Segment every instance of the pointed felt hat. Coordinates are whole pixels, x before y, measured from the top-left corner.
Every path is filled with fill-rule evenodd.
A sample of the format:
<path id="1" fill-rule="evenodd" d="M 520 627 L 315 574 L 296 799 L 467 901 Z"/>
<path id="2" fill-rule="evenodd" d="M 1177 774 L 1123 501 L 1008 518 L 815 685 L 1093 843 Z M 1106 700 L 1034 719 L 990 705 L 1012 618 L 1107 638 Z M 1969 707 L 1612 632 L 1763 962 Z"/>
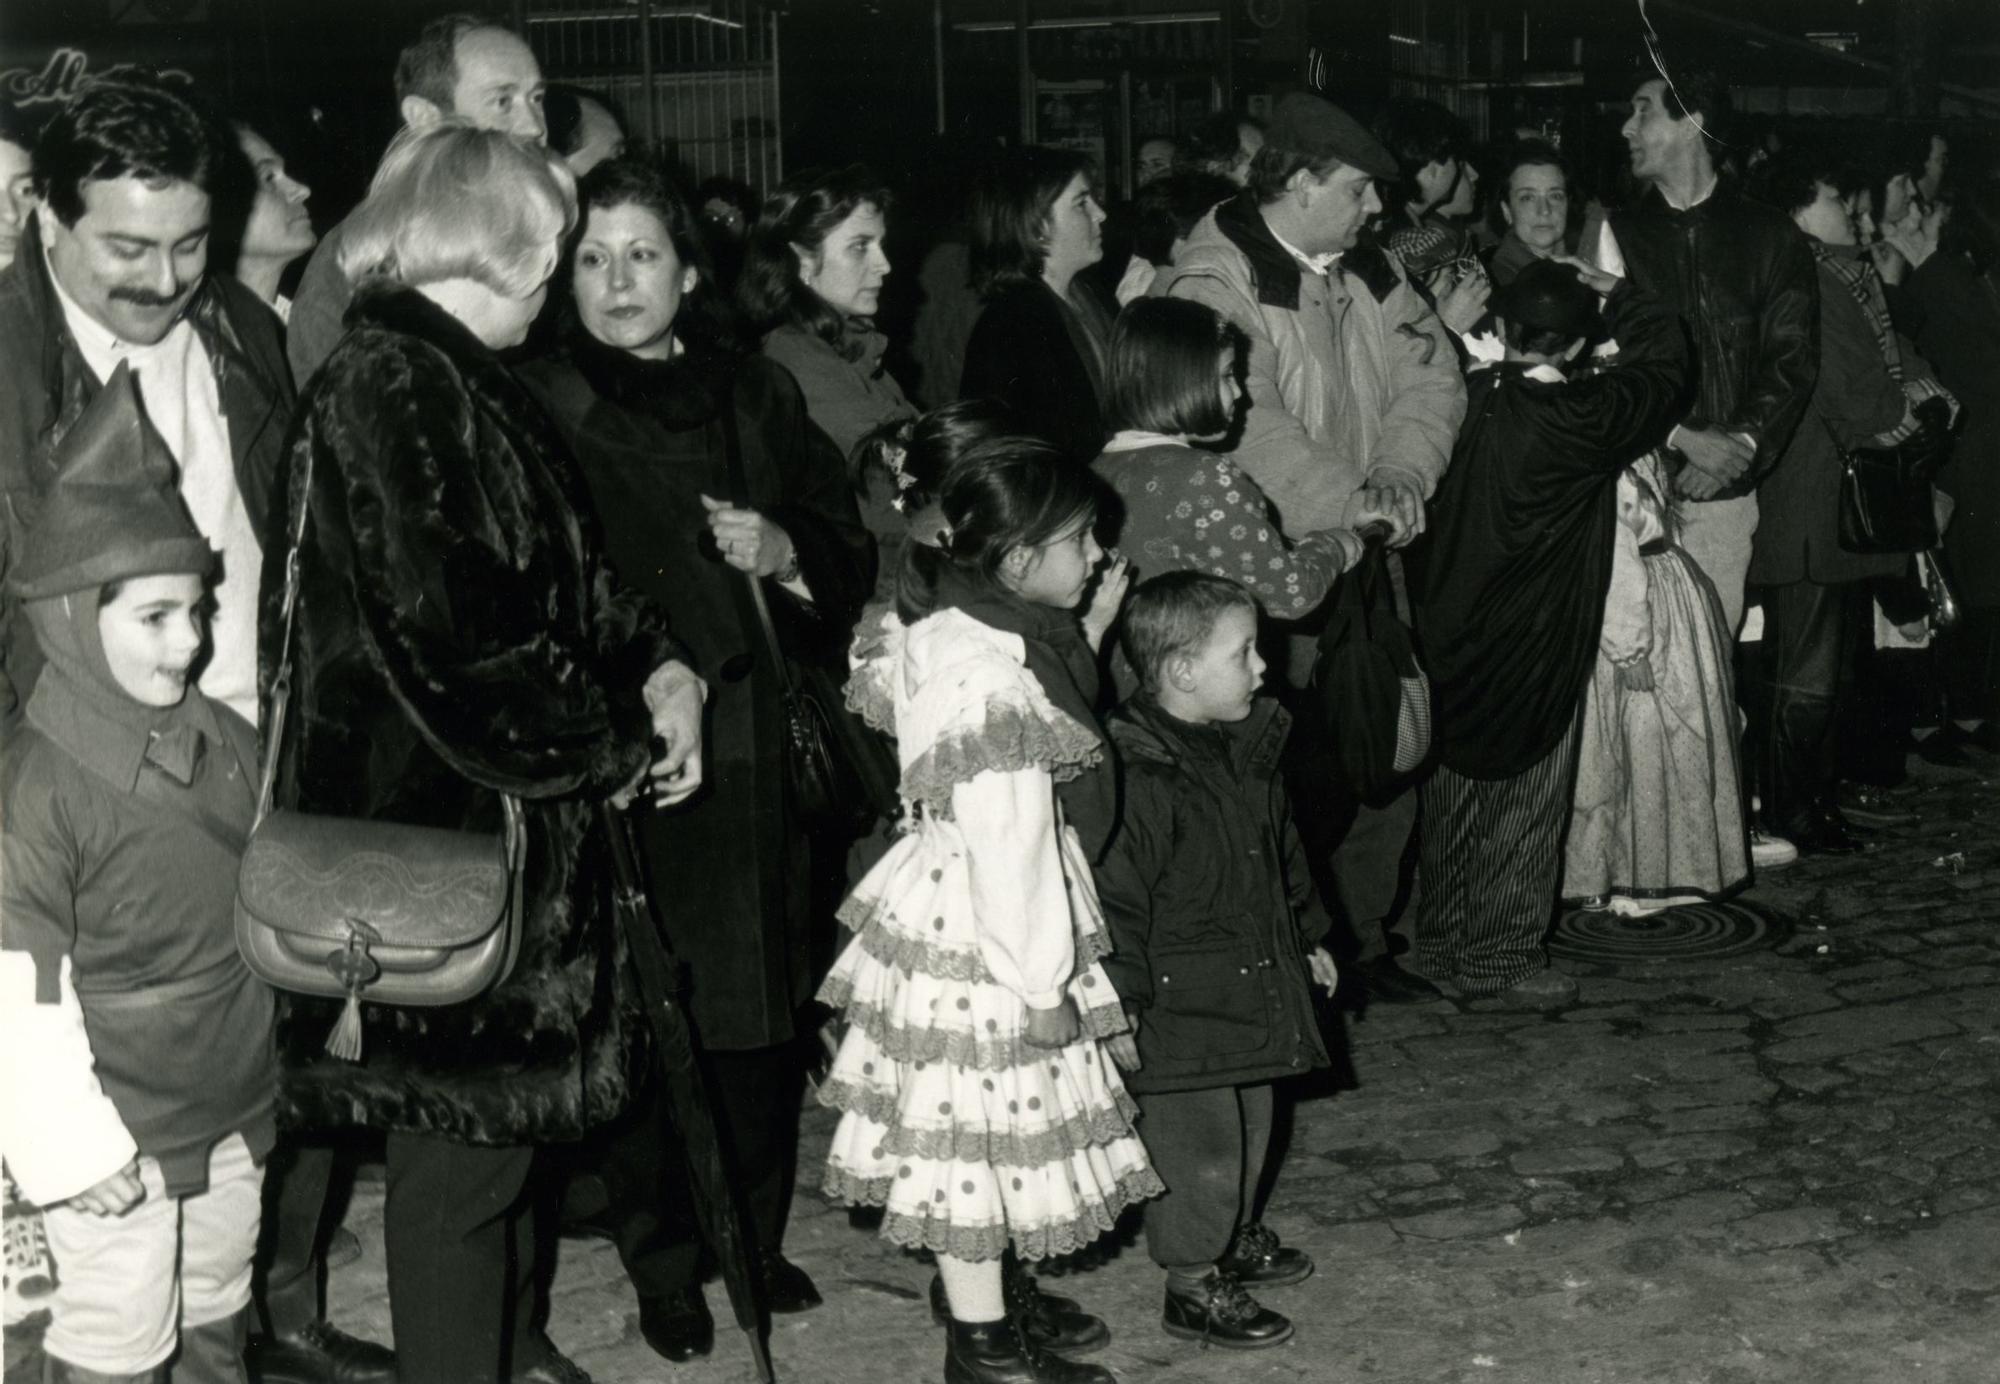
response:
<path id="1" fill-rule="evenodd" d="M 174 573 L 210 573 L 217 557 L 192 520 L 177 487 L 177 467 L 163 440 L 144 416 L 136 380 L 123 361 L 56 446 L 57 475 L 22 546 L 20 560 L 8 582 L 13 593 L 25 601 L 62 595 L 137 577 Z"/>

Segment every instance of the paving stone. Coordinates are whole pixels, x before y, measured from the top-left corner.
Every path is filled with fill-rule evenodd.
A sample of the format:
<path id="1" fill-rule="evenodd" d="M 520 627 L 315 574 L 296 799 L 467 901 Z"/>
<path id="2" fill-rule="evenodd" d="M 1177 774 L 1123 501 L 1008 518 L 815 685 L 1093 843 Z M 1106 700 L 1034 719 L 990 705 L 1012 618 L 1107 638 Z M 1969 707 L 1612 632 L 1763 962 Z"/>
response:
<path id="1" fill-rule="evenodd" d="M 1624 1167 L 1624 1155 L 1617 1150 L 1597 1145 L 1582 1145 L 1573 1147 L 1526 1151 L 1512 1155 L 1508 1163 L 1515 1172 L 1527 1177 L 1550 1177 L 1582 1172 L 1609 1172 Z"/>
<path id="2" fill-rule="evenodd" d="M 1895 1043 L 1906 1042 L 1956 1031 L 1957 1025 L 1944 1016 L 1922 1007 L 1880 1005 L 1844 1008 L 1832 1014 L 1812 1014 L 1785 1022 L 1778 1031 L 1786 1037 L 1764 1048 L 1761 1056 L 1772 1062 L 1819 1062 Z"/>
<path id="3" fill-rule="evenodd" d="M 1635 1165 L 1645 1168 L 1655 1168 L 1694 1161 L 1717 1161 L 1751 1151 L 1757 1146 L 1754 1140 L 1739 1135 L 1720 1133 L 1698 1133 L 1643 1141 L 1631 1147 L 1630 1153 Z"/>
<path id="4" fill-rule="evenodd" d="M 1455 1239 L 1497 1235 L 1513 1230 L 1525 1221 L 1525 1214 L 1517 1205 L 1504 1204 L 1495 1206 L 1480 1206 L 1449 1209 L 1411 1218 L 1392 1219 L 1392 1225 L 1400 1234 L 1428 1239 Z"/>

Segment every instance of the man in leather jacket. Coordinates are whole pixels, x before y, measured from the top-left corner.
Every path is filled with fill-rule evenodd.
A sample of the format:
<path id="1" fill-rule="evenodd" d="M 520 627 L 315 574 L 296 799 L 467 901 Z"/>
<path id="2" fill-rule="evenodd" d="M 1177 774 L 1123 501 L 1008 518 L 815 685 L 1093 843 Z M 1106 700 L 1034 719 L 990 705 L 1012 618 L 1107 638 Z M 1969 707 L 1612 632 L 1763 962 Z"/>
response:
<path id="1" fill-rule="evenodd" d="M 1689 70 L 1642 82 L 1632 98 L 1633 113 L 1623 128 L 1636 178 L 1650 187 L 1634 205 L 1610 215 L 1594 255 L 1599 268 L 1630 280 L 1681 314 L 1694 338 L 1697 387 L 1688 412 L 1669 437 L 1680 542 L 1716 586 L 1732 631 L 1742 624 L 1746 577 L 1757 520 L 1755 487 L 1783 454 L 1808 405 L 1819 367 L 1817 277 L 1807 241 L 1787 217 L 1746 199 L 1715 167 L 1721 123 L 1728 115 L 1727 89 L 1709 75 Z"/>

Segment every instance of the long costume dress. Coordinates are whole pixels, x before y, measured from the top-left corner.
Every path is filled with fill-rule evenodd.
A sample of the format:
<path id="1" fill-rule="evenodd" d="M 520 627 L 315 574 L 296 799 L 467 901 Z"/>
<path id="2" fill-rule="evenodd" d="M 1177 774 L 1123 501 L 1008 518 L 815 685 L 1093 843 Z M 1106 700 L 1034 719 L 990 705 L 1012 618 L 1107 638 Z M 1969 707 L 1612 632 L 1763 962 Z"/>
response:
<path id="1" fill-rule="evenodd" d="M 1071 1252 L 1110 1229 L 1126 1204 L 1162 1190 L 1130 1123 L 1136 1108 L 1097 1041 L 1127 1028 L 1120 1003 L 1097 959 L 1109 949 L 1088 858 L 1059 800 L 1058 783 L 1098 772 L 1105 747 L 1097 730 L 1056 706 L 1030 669 L 1024 639 L 948 607 L 907 627 L 886 615 L 849 688 L 850 705 L 897 740 L 908 829 L 854 890 L 840 916 L 857 934 L 822 987 L 821 1000 L 845 1011 L 849 1026 L 819 1100 L 844 1112 L 831 1146 L 823 1189 L 837 1201 L 885 1206 L 884 1237 L 967 1260 L 994 1259 L 1011 1243 L 1028 1260 Z M 1028 1007 L 1051 1007 L 1066 995 L 1076 1003 L 1084 1036 L 1059 1050 L 1029 1046 L 1024 1039 Z"/>
<path id="2" fill-rule="evenodd" d="M 1576 787 L 1566 850 L 1563 897 L 1651 900 L 1724 897 L 1747 883 L 1749 866 L 1741 797 L 1737 714 L 1732 697 L 1731 645 L 1719 599 L 1710 581 L 1673 539 L 1657 452 L 1636 461 L 1619 480 L 1619 530 L 1600 649 L 1584 700 Z M 1652 690 L 1635 689 L 1619 669 L 1641 661 L 1651 670 Z"/>

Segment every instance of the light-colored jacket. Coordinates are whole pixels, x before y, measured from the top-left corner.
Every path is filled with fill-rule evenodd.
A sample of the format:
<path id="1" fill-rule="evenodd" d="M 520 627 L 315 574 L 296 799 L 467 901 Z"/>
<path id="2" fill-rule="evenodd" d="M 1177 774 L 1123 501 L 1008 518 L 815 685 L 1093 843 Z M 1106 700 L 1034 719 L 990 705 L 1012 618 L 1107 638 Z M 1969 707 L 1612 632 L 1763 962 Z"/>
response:
<path id="1" fill-rule="evenodd" d="M 1399 475 L 1415 482 L 1427 500 L 1443 476 L 1466 407 L 1466 392 L 1449 334 L 1390 253 L 1380 250 L 1351 251 L 1324 276 L 1311 274 L 1275 240 L 1248 194 L 1217 207 L 1196 226 L 1172 268 L 1162 272 L 1150 291 L 1206 303 L 1242 329 L 1249 338 L 1249 414 L 1233 459 L 1265 490 L 1288 534 L 1350 526 L 1359 488 Z"/>

